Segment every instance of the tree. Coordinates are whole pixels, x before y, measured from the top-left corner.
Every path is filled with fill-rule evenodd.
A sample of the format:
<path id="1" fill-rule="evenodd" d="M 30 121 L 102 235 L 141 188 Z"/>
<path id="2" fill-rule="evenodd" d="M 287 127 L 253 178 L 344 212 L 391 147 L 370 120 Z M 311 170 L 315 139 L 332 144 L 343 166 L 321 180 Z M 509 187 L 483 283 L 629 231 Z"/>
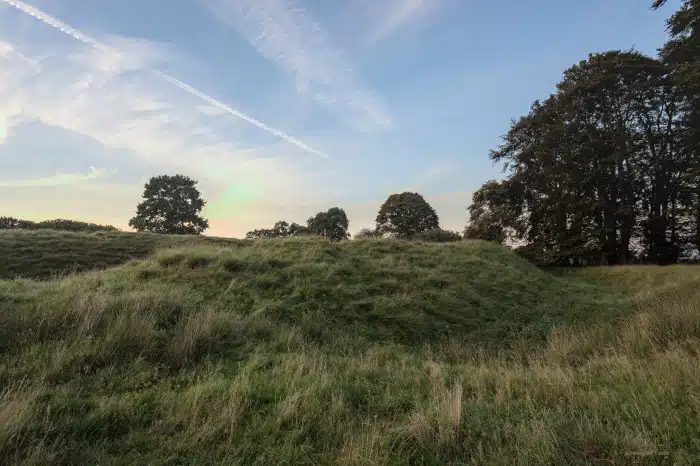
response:
<path id="1" fill-rule="evenodd" d="M 381 207 L 376 218 L 376 230 L 381 235 L 390 235 L 405 239 L 413 238 L 416 234 L 433 229 L 439 228 L 439 219 L 437 214 L 430 204 L 418 193 L 405 192 L 400 194 L 391 194 Z"/>
<path id="2" fill-rule="evenodd" d="M 663 62 L 635 52 L 612 51 L 593 55 L 566 71 L 554 94 L 542 102 L 536 101 L 528 114 L 512 124 L 500 147 L 490 155 L 494 161 L 503 162 L 507 178 L 500 184 L 487 184 L 477 193 L 471 209 L 472 224 L 467 236 L 501 239 L 506 226 L 528 253 L 546 263 L 564 264 L 581 262 L 595 256 L 598 263 L 611 264 L 628 262 L 633 254 L 632 245 L 639 244 L 648 258 L 659 263 L 674 262 L 688 240 L 691 229 L 689 219 L 693 187 L 691 175 L 694 157 L 679 143 L 682 136 L 683 98 Z"/>
<path id="3" fill-rule="evenodd" d="M 308 236 L 312 235 L 307 227 L 296 223 L 292 223 L 288 229 L 288 237 Z"/>
<path id="4" fill-rule="evenodd" d="M 163 175 L 151 178 L 145 185 L 142 202 L 138 204 L 136 215 L 129 221 L 129 225 L 138 231 L 144 231 L 165 234 L 200 234 L 209 227 L 208 220 L 199 215 L 206 204 L 196 186 L 197 182 L 186 176 L 177 174 L 173 176 Z"/>
<path id="5" fill-rule="evenodd" d="M 472 195 L 472 202 L 468 209 L 470 220 L 464 231 L 464 239 L 477 239 L 504 244 L 508 238 L 518 222 L 519 202 L 514 189 L 514 184 L 508 180 L 501 182 L 490 180 Z"/>
<path id="6" fill-rule="evenodd" d="M 684 107 L 683 124 L 685 131 L 683 142 L 688 152 L 692 153 L 695 161 L 690 174 L 690 182 L 693 186 L 690 202 L 692 206 L 692 216 L 693 241 L 695 249 L 700 250 L 700 0 L 684 0 L 682 7 L 667 20 L 667 29 L 671 37 L 661 50 L 661 57 L 670 68 L 672 78 L 682 91 L 686 99 Z M 659 9 L 667 0 L 656 0 L 652 6 Z"/>
<path id="7" fill-rule="evenodd" d="M 260 239 L 283 238 L 308 235 L 308 229 L 305 227 L 296 223 L 289 224 L 287 221 L 277 221 L 272 229 L 266 229 L 254 230 L 247 233 L 246 238 L 249 239 Z"/>
<path id="8" fill-rule="evenodd" d="M 20 220 L 16 218 L 12 217 L 0 217 L 0 229 L 15 229 L 19 228 L 19 226 Z"/>
<path id="9" fill-rule="evenodd" d="M 307 220 L 307 228 L 309 233 L 315 235 L 322 236 L 332 241 L 338 241 L 349 238 L 348 228 L 350 223 L 344 210 L 338 207 L 334 207 L 325 212 L 320 212 Z"/>

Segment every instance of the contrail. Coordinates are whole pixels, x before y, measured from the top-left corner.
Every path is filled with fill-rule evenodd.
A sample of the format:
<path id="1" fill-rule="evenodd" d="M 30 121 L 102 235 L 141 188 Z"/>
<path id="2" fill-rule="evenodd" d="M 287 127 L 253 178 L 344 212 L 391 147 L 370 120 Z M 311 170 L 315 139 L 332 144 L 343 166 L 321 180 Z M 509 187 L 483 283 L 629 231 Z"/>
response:
<path id="1" fill-rule="evenodd" d="M 276 136 L 309 153 L 328 158 L 328 154 L 313 148 L 301 141 L 285 133 L 247 115 L 177 79 L 167 74 L 157 70 L 149 70 L 169 83 L 190 94 L 210 104 L 267 132 Z M 77 40 L 100 51 L 110 51 L 116 49 L 102 43 L 96 39 L 87 35 L 54 17 L 20 0 L 0 0 L 5 3 L 27 14 Z"/>

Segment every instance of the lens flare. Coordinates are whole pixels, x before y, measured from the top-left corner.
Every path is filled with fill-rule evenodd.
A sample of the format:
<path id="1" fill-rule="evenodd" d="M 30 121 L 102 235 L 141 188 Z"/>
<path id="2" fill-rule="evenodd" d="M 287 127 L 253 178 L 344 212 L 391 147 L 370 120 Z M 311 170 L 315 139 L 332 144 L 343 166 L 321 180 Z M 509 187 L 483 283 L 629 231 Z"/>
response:
<path id="1" fill-rule="evenodd" d="M 261 190 L 256 186 L 245 183 L 238 183 L 227 186 L 227 188 L 217 200 L 208 204 L 206 211 L 207 215 L 214 217 L 226 217 L 230 218 L 233 215 L 242 213 L 248 207 L 248 203 L 259 198 L 261 194 Z"/>

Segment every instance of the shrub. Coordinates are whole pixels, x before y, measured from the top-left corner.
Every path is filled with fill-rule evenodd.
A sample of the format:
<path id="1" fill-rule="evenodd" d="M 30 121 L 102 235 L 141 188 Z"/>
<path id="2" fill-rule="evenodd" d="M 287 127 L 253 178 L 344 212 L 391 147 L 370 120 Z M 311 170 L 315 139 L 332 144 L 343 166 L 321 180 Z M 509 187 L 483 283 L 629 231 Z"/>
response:
<path id="1" fill-rule="evenodd" d="M 0 217 L 0 229 L 14 229 L 19 228 L 18 225 L 20 221 L 21 220 L 11 217 Z"/>
<path id="2" fill-rule="evenodd" d="M 0 217 L 0 229 L 48 229 L 64 231 L 81 232 L 110 231 L 119 231 L 116 227 L 109 225 L 100 225 L 92 223 L 62 219 L 58 219 L 36 222 L 9 217 Z"/>
<path id="3" fill-rule="evenodd" d="M 109 225 L 101 225 L 92 223 L 62 219 L 55 219 L 53 220 L 43 221 L 36 224 L 36 228 L 43 229 L 49 229 L 65 231 L 80 232 L 111 231 L 119 231 L 116 227 Z"/>

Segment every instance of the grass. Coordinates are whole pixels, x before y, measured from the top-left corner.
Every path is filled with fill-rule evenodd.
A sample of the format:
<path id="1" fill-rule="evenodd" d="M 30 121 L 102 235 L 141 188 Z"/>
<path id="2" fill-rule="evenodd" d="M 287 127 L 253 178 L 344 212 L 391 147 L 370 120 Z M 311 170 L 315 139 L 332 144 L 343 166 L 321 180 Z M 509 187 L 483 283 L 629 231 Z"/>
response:
<path id="1" fill-rule="evenodd" d="M 190 243 L 164 249 L 114 268 L 39 281 L 20 279 L 0 281 L 0 464 L 554 464 L 696 464 L 700 454 L 700 286 L 700 266 L 596 268 L 552 274 L 537 269 L 507 250 L 490 244 L 469 241 L 445 245 L 366 240 L 334 244 L 312 238 L 222 244 Z M 57 243 L 80 238 L 55 234 L 40 238 Z"/>
<path id="2" fill-rule="evenodd" d="M 0 257 L 4 258 L 0 263 L 0 279 L 9 279 L 21 277 L 37 279 L 46 279 L 70 273 L 116 266 L 135 258 L 144 258 L 159 248 L 173 247 L 196 244 L 227 245 L 244 245 L 244 242 L 230 239 L 200 236 L 157 235 L 145 233 L 111 232 L 78 233 L 48 230 L 0 230 Z"/>

